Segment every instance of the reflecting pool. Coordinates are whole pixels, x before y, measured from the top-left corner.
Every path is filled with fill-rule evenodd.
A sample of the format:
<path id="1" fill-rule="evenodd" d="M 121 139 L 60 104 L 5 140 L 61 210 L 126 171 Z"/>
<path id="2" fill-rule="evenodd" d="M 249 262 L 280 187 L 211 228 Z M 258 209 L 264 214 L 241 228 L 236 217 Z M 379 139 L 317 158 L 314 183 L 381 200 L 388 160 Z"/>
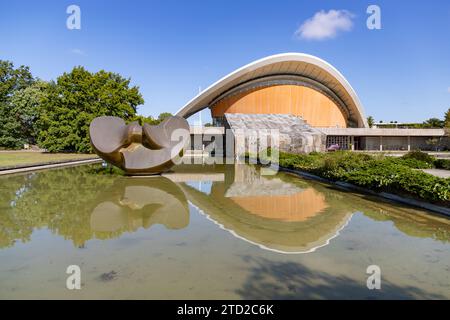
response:
<path id="1" fill-rule="evenodd" d="M 242 299 L 299 299 L 348 298 L 379 299 L 450 298 L 450 219 L 427 212 L 365 196 L 342 191 L 320 183 L 299 178 L 286 173 L 263 175 L 257 166 L 242 165 L 192 165 L 175 167 L 172 172 L 161 177 L 145 177 L 133 178 L 99 174 L 96 166 L 85 166 L 0 177 L 0 299 L 33 298 L 83 299 L 94 298 L 127 299 Z M 81 290 L 66 289 L 67 268 L 70 264 L 81 267 Z M 367 267 L 375 264 L 381 268 L 381 290 L 367 289 Z"/>

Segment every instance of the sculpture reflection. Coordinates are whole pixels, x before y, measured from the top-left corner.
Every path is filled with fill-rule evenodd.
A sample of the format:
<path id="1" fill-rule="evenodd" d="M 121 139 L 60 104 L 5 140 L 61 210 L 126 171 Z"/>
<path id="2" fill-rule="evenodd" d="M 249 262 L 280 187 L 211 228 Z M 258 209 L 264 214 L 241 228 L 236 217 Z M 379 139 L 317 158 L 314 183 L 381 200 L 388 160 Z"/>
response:
<path id="1" fill-rule="evenodd" d="M 182 229 L 189 225 L 189 210 L 186 199 L 183 193 L 173 182 L 163 177 L 155 177 L 153 178 L 143 178 L 139 179 L 125 178 L 120 179 L 114 183 L 109 192 L 105 192 L 107 198 L 96 206 L 92 212 L 90 220 L 91 229 L 96 233 L 109 232 L 116 232 L 121 230 L 134 231 L 142 227 L 147 229 L 156 224 L 161 224 L 170 229 Z"/>

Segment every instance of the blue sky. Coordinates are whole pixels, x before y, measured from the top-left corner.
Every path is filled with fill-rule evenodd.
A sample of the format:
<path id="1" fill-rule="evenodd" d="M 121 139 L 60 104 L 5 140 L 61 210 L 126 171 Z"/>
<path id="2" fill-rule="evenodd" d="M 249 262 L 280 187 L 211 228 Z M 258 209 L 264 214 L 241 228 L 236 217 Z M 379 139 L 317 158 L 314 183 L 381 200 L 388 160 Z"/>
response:
<path id="1" fill-rule="evenodd" d="M 432 117 L 441 117 L 450 106 L 450 0 L 418 1 L 312 1 L 223 0 L 157 1 L 107 1 L 99 0 L 79 1 L 10 1 L 0 0 L 0 59 L 12 60 L 16 65 L 29 65 L 34 75 L 48 81 L 79 64 L 94 72 L 103 69 L 120 73 L 140 87 L 146 103 L 138 109 L 142 115 L 156 115 L 166 111 L 174 113 L 197 93 L 200 87 L 205 88 L 226 74 L 254 60 L 273 54 L 285 52 L 302 52 L 315 55 L 331 63 L 347 78 L 358 94 L 368 115 L 374 116 L 376 120 L 419 121 Z M 327 38 L 302 37 L 295 31 L 322 9 L 325 15 L 334 10 L 345 14 L 350 25 L 334 25 L 334 34 Z M 366 26 L 367 8 L 371 3 L 381 7 L 382 30 L 369 30 Z M 66 29 L 67 8 L 71 3 L 81 7 L 81 30 Z"/>

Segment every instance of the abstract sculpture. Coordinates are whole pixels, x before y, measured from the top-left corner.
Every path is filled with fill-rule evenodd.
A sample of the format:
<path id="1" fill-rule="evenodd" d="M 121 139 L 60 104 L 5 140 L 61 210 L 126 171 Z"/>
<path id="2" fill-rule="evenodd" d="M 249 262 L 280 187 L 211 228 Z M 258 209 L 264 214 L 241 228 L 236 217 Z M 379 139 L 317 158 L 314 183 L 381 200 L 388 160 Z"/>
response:
<path id="1" fill-rule="evenodd" d="M 146 123 L 141 127 L 137 122 L 133 122 L 127 125 L 122 118 L 108 116 L 94 118 L 90 125 L 90 138 L 94 151 L 104 160 L 124 170 L 126 174 L 133 175 L 139 175 L 158 174 L 171 168 L 174 164 L 174 159 L 182 154 L 190 139 L 189 125 L 184 118 L 176 116 L 168 118 L 158 125 L 153 126 Z"/>

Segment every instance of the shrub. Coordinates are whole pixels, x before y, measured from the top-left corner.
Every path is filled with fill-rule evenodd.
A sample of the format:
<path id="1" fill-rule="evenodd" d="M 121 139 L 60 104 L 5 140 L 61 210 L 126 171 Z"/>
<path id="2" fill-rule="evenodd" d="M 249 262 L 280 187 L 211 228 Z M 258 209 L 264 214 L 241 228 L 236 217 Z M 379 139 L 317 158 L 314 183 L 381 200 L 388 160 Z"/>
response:
<path id="1" fill-rule="evenodd" d="M 325 159 L 323 163 L 322 167 L 317 170 L 319 174 L 327 178 L 334 180 L 340 179 L 348 172 L 358 171 L 372 161 L 374 160 L 370 155 L 354 153 L 346 151 L 340 151 L 338 152 L 324 154 Z"/>
<path id="2" fill-rule="evenodd" d="M 435 159 L 434 157 L 424 152 L 418 150 L 414 150 L 409 152 L 403 156 L 402 155 L 402 159 L 413 159 L 425 162 L 430 164 L 434 164 L 433 163 Z"/>
<path id="3" fill-rule="evenodd" d="M 415 169 L 433 167 L 428 161 L 434 158 L 417 152 L 409 153 L 406 157 L 396 158 L 340 151 L 332 153 L 323 153 L 308 155 L 297 155 L 280 152 L 279 162 L 280 166 L 309 172 L 328 179 L 344 181 L 366 188 L 378 191 L 385 191 L 400 194 L 408 194 L 416 198 L 446 205 L 450 204 L 450 180 L 436 177 Z M 450 164 L 449 160 L 442 161 L 434 160 L 436 166 L 446 166 Z"/>
<path id="4" fill-rule="evenodd" d="M 434 162 L 434 164 L 435 168 L 440 169 L 450 170 L 450 160 L 446 159 L 436 159 Z"/>
<path id="5" fill-rule="evenodd" d="M 279 155 L 279 162 L 281 166 L 289 168 L 298 169 L 309 171 L 318 168 L 322 165 L 323 160 L 320 155 L 297 155 L 280 152 Z"/>
<path id="6" fill-rule="evenodd" d="M 396 164 L 408 166 L 408 167 L 416 169 L 426 169 L 433 168 L 433 164 L 420 160 L 413 158 L 402 158 L 404 157 L 398 158 L 392 157 L 388 157 L 386 161 Z"/>
<path id="7" fill-rule="evenodd" d="M 345 176 L 345 180 L 356 185 L 367 187 L 368 189 L 383 190 L 398 193 L 408 193 L 419 198 L 435 202 L 441 201 L 445 202 L 450 200 L 450 179 L 444 179 L 433 176 L 420 171 L 414 170 L 408 167 L 388 162 L 380 162 L 357 172 L 348 172 Z"/>

